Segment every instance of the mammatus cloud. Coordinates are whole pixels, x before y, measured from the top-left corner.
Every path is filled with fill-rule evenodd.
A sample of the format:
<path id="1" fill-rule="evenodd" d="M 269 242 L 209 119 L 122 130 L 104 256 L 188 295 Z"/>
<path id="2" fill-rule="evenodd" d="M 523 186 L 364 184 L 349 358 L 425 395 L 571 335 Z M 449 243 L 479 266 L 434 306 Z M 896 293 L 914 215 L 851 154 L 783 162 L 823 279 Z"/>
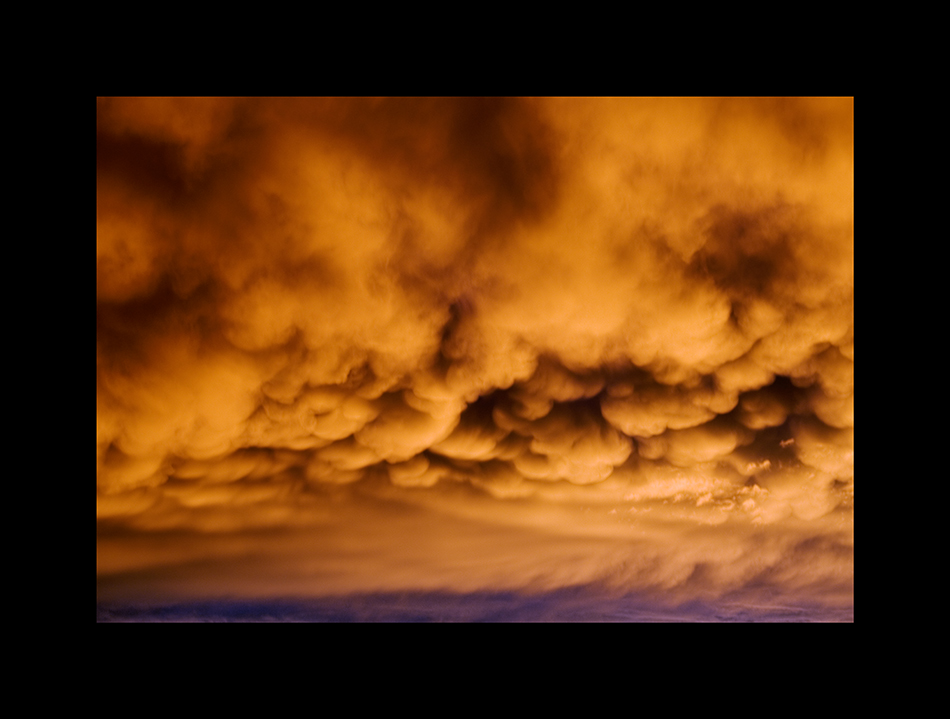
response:
<path id="1" fill-rule="evenodd" d="M 763 587 L 823 606 L 853 606 L 853 124 L 851 99 L 101 99 L 97 101 L 97 490 L 99 591 L 120 596 L 133 574 L 152 587 L 200 595 L 325 595 L 351 592 L 545 590 L 585 583 L 688 600 Z"/>

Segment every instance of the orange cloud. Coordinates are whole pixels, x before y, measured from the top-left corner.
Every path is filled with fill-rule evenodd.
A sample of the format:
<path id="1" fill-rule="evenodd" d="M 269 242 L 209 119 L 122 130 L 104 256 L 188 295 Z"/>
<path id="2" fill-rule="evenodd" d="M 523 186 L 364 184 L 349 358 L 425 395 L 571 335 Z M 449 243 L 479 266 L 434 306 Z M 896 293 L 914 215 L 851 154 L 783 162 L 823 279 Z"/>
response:
<path id="1" fill-rule="evenodd" d="M 120 593 L 124 573 L 148 566 L 156 581 L 204 592 L 196 578 L 178 585 L 187 562 L 219 562 L 215 582 L 251 593 L 558 586 L 596 581 L 616 587 L 721 596 L 760 583 L 838 605 L 849 600 L 853 541 L 853 102 L 846 98 L 541 98 L 322 98 L 308 99 L 102 98 L 97 101 L 97 486 L 100 584 Z M 263 530 L 287 537 L 256 554 L 247 537 Z M 238 580 L 240 556 L 248 558 L 260 580 Z"/>

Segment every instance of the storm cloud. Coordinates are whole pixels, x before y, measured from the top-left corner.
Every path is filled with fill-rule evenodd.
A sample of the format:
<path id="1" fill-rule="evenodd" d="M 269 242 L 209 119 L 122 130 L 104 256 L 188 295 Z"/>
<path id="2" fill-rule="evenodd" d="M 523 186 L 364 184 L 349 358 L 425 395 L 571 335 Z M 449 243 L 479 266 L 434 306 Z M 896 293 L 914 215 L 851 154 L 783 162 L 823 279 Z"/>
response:
<path id="1" fill-rule="evenodd" d="M 851 99 L 399 98 L 304 99 L 100 98 L 97 102 L 97 568 L 101 598 L 122 598 L 134 590 L 200 596 L 330 596 L 355 592 L 544 590 L 590 584 L 686 601 L 762 589 L 837 610 L 853 605 L 853 111 Z"/>

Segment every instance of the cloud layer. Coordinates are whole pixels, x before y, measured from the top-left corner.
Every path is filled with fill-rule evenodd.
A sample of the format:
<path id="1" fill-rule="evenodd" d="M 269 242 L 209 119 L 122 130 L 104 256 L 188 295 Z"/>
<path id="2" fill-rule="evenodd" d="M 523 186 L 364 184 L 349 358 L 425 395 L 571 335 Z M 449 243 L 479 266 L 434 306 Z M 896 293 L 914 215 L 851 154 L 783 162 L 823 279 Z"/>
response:
<path id="1" fill-rule="evenodd" d="M 722 594 L 756 583 L 848 603 L 853 572 L 853 184 L 852 101 L 835 99 L 188 99 L 100 99 L 97 103 L 97 443 L 98 573 L 102 580 L 135 571 L 173 578 L 187 562 L 212 562 L 208 583 L 250 593 L 494 589 L 599 582 L 629 590 Z M 233 578 L 251 566 L 260 577 L 245 584 Z M 196 579 L 188 591 L 212 591 Z"/>

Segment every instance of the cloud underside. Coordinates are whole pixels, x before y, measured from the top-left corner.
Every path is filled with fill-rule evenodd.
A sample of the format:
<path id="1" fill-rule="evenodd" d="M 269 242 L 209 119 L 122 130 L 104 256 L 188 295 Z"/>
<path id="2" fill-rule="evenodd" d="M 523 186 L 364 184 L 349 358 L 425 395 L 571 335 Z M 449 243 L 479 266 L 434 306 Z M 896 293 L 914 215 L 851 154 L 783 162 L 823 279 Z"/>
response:
<path id="1" fill-rule="evenodd" d="M 510 587 L 604 581 L 620 586 L 726 591 L 755 581 L 846 596 L 852 573 L 853 461 L 853 169 L 850 100 L 543 100 L 444 99 L 316 100 L 99 99 L 97 106 L 97 495 L 100 576 L 215 557 L 266 556 L 271 585 L 303 591 Z"/>

